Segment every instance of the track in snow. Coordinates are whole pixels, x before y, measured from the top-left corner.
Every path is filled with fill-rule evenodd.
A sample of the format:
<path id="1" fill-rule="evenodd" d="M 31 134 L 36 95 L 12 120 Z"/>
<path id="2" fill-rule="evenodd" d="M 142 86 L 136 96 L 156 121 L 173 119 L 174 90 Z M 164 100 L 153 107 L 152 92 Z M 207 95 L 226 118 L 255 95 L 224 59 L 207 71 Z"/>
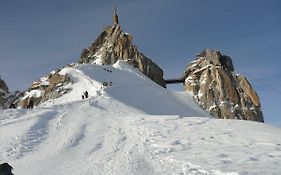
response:
<path id="1" fill-rule="evenodd" d="M 8 161 L 15 167 L 14 174 L 76 174 L 194 174 L 228 174 L 222 172 L 237 172 L 241 174 L 276 174 L 280 173 L 281 147 L 280 130 L 266 125 L 252 122 L 189 117 L 169 116 L 156 116 L 132 113 L 126 113 L 115 114 L 90 104 L 93 99 L 80 102 L 57 106 L 50 109 L 35 109 L 28 113 L 24 110 L 18 113 L 11 110 L 5 112 L 10 115 L 1 116 L 2 121 L 0 129 L 1 137 L 1 161 Z M 1 134 L 6 133 L 9 127 L 15 130 L 7 136 Z M 13 126 L 20 126 L 24 124 L 24 128 Z M 9 120 L 13 121 L 8 126 Z"/>

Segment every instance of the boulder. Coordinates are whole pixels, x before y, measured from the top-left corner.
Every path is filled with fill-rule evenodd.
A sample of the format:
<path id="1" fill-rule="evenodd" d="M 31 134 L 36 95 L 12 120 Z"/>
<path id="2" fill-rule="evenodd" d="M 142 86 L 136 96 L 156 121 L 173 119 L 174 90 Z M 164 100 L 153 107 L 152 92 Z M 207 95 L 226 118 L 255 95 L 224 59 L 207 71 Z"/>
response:
<path id="1" fill-rule="evenodd" d="M 196 60 L 189 64 L 184 74 L 185 82 L 185 90 L 192 93 L 194 99 L 200 106 L 210 112 L 214 116 L 218 118 L 251 120 L 254 121 L 264 122 L 259 97 L 248 81 L 244 76 L 235 74 L 233 64 L 231 58 L 228 56 L 223 55 L 218 51 L 209 49 L 205 49 L 199 54 L 197 56 Z"/>

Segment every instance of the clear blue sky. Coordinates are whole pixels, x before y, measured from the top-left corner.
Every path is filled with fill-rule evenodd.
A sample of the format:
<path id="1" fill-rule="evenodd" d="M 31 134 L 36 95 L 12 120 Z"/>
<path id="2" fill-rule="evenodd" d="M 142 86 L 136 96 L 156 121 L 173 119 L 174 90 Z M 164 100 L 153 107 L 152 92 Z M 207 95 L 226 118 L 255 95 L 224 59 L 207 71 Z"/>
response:
<path id="1" fill-rule="evenodd" d="M 281 44 L 281 0 L 152 0 L 120 0 L 116 0 L 118 7 L 120 22 L 124 30 L 134 36 L 134 42 L 145 55 L 151 58 L 164 69 L 167 78 L 180 76 L 188 63 L 194 59 L 196 54 L 205 48 L 219 49 L 223 54 L 231 56 L 235 65 L 236 73 L 244 74 L 249 80 L 260 96 L 265 119 L 265 122 L 281 127 L 281 68 L 280 48 Z M 61 67 L 71 62 L 77 62 L 82 49 L 88 46 L 100 33 L 104 26 L 112 24 L 112 0 L 98 0 L 0 0 L 0 74 L 12 90 L 18 89 L 22 90 L 27 88 L 35 80 L 56 68 Z M 170 87 L 175 90 L 180 87 Z"/>

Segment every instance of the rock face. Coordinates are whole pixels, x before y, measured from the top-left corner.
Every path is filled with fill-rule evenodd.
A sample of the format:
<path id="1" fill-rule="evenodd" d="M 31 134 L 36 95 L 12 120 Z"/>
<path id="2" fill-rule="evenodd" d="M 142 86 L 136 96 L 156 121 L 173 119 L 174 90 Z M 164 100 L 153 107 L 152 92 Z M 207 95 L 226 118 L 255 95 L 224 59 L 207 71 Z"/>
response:
<path id="1" fill-rule="evenodd" d="M 59 70 L 57 70 L 50 73 L 46 76 L 35 82 L 34 81 L 32 85 L 26 92 L 22 93 L 22 95 L 19 99 L 16 105 L 22 108 L 27 108 L 30 103 L 31 103 L 35 106 L 43 102 L 57 98 L 70 91 L 72 89 L 64 88 L 64 86 L 71 82 L 71 80 L 67 75 L 63 75 L 59 74 Z"/>
<path id="2" fill-rule="evenodd" d="M 197 59 L 189 64 L 184 74 L 185 82 L 185 91 L 191 92 L 196 102 L 203 108 L 210 112 L 214 116 L 218 118 L 234 119 L 235 118 L 243 120 L 248 120 L 264 122 L 259 98 L 257 94 L 245 77 L 234 73 L 234 67 L 231 58 L 223 55 L 218 51 L 206 49 L 197 55 Z"/>
<path id="3" fill-rule="evenodd" d="M 10 92 L 9 91 L 8 87 L 5 82 L 4 80 L 0 79 L 0 90 L 1 90 L 6 93 Z"/>
<path id="4" fill-rule="evenodd" d="M 8 86 L 6 84 L 4 80 L 0 79 L 0 108 L 3 108 L 6 102 L 6 97 L 9 92 Z"/>
<path id="5" fill-rule="evenodd" d="M 139 69 L 142 73 L 161 86 L 166 87 L 166 85 L 163 76 L 163 70 L 150 59 L 145 56 L 139 52 L 136 46 L 132 44 L 132 36 L 128 34 L 123 32 L 119 24 L 116 23 L 111 26 L 105 28 L 105 29 L 96 40 L 92 43 L 90 47 L 82 51 L 80 59 L 80 63 L 88 63 L 105 64 L 110 65 L 108 64 L 113 64 L 118 60 L 126 60 L 130 64 Z"/>

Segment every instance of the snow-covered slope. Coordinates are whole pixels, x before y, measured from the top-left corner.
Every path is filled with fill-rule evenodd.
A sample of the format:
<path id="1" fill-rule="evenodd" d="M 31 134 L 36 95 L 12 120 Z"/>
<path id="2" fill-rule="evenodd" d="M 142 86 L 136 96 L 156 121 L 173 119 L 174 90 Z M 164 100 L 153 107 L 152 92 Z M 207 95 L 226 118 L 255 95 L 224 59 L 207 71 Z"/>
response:
<path id="1" fill-rule="evenodd" d="M 78 65 L 74 67 L 67 67 L 61 70 L 58 74 L 66 75 L 70 77 L 73 83 L 61 87 L 67 89 L 73 89 L 68 93 L 58 98 L 51 100 L 40 105 L 42 107 L 49 107 L 54 105 L 63 104 L 76 101 L 82 101 L 81 97 L 85 91 L 88 91 L 90 96 L 92 105 L 98 105 L 103 108 L 107 108 L 109 110 L 117 110 L 126 113 L 134 112 L 157 115 L 163 115 L 198 116 L 204 116 L 209 117 L 209 114 L 196 105 L 196 104 L 189 95 L 185 95 L 185 100 L 181 99 L 177 95 L 158 85 L 142 74 L 139 70 L 134 68 L 124 61 L 118 61 L 113 65 L 106 65 L 86 64 Z M 34 90 L 28 93 L 31 93 L 38 90 Z"/>
<path id="2" fill-rule="evenodd" d="M 226 174 L 230 175 L 243 174 L 281 174 L 281 130 L 265 124 L 246 121 L 213 119 L 194 103 L 190 96 L 186 93 L 173 93 L 161 87 L 148 79 L 135 69 L 122 62 L 117 62 L 114 66 L 90 65 L 81 65 L 74 67 L 68 67 L 61 70 L 60 74 L 66 74 L 72 78 L 73 83 L 68 85 L 73 90 L 59 98 L 48 101 L 31 110 L 21 109 L 1 111 L 0 118 L 0 162 L 7 162 L 14 167 L 14 175 L 38 175 L 63 174 L 68 175 L 119 174 L 190 174 L 219 175 Z M 81 96 L 86 89 L 91 97 L 82 101 Z M 112 82 L 112 86 L 104 87 L 103 82 Z"/>

